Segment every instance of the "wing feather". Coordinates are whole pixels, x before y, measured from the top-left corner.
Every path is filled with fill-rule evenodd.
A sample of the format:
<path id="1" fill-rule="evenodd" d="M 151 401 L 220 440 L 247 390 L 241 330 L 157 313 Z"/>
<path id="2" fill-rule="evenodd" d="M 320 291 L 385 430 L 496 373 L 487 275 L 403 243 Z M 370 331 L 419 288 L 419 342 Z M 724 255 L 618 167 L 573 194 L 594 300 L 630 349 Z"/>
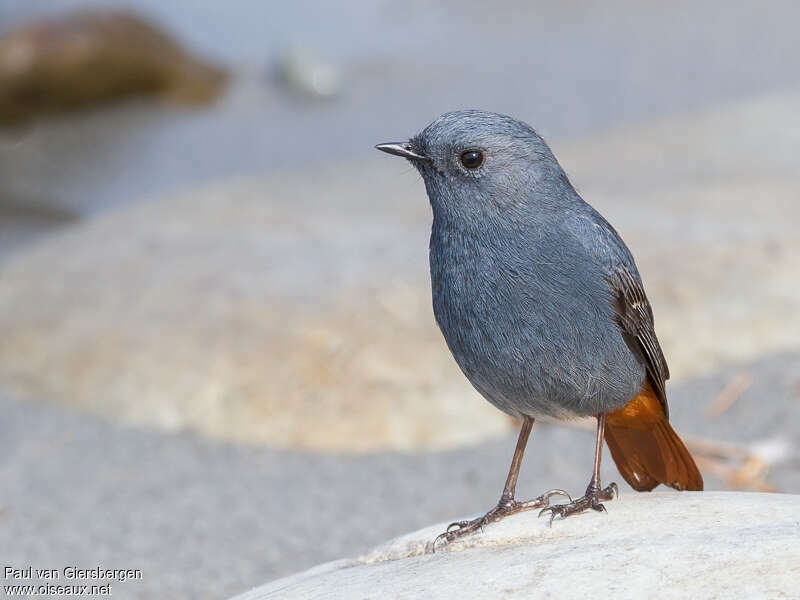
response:
<path id="1" fill-rule="evenodd" d="M 670 376 L 667 364 L 654 330 L 653 312 L 639 277 L 628 268 L 618 265 L 608 278 L 614 294 L 613 305 L 616 316 L 616 321 L 621 330 L 622 334 L 632 351 L 643 358 L 650 379 L 667 416 L 669 416 L 665 388 L 665 382 Z"/>

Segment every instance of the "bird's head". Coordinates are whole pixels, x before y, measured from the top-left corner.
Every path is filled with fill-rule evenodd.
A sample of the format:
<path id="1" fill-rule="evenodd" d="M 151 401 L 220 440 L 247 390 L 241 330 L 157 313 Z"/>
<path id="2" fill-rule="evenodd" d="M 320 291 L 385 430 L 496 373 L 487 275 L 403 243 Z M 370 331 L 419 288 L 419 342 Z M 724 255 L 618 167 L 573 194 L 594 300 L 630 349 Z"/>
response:
<path id="1" fill-rule="evenodd" d="M 563 186 L 570 187 L 565 175 L 546 143 L 530 126 L 505 115 L 475 110 L 463 110 L 444 114 L 407 142 L 378 144 L 377 149 L 408 159 L 422 175 L 435 215 L 460 219 L 510 219 L 523 212 L 552 203 L 554 197 L 563 196 Z"/>

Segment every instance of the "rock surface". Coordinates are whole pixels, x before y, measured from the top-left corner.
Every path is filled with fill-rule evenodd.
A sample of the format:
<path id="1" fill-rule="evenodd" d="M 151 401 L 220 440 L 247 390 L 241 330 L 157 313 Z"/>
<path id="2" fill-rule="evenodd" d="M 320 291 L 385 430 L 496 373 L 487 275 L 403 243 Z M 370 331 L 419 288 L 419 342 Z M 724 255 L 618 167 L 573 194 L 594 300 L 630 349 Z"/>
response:
<path id="1" fill-rule="evenodd" d="M 360 451 L 454 447 L 492 437 L 507 429 L 509 421 L 472 391 L 450 357 L 431 315 L 426 253 L 430 216 L 422 185 L 407 167 L 374 154 L 371 159 L 318 172 L 314 178 L 291 172 L 265 181 L 237 181 L 110 213 L 71 228 L 0 266 L 0 312 L 14 317 L 0 320 L 0 386 L 23 396 L 52 399 L 128 422 L 294 448 Z M 800 239 L 794 225 L 800 216 L 800 179 L 792 159 L 798 151 L 797 93 L 767 97 L 710 113 L 679 118 L 555 150 L 583 195 L 613 222 L 634 251 L 655 311 L 657 329 L 675 381 L 771 353 L 796 349 L 800 335 L 800 291 L 796 278 Z"/>
<path id="2" fill-rule="evenodd" d="M 109 11 L 84 11 L 60 18 L 33 23 L 0 37 L 0 124 L 8 125 L 25 121 L 41 114 L 72 110 L 95 103 L 132 96 L 154 94 L 188 103 L 208 102 L 217 96 L 226 78 L 225 71 L 190 56 L 158 28 L 136 15 Z"/>
<path id="3" fill-rule="evenodd" d="M 796 544 L 800 530 L 800 496 L 712 492 L 708 493 L 666 493 L 626 495 L 608 505 L 608 514 L 590 513 L 553 523 L 551 528 L 534 513 L 524 513 L 489 526 L 483 531 L 429 554 L 430 541 L 446 527 L 444 523 L 401 537 L 357 559 L 335 561 L 238 595 L 235 600 L 338 598 L 521 598 L 542 597 L 583 599 L 589 597 L 638 598 L 711 598 L 752 597 L 792 598 L 800 587 L 800 547 Z"/>
<path id="4" fill-rule="evenodd" d="M 0 394 L 0 557 L 5 565 L 127 565 L 144 570 L 145 578 L 114 589 L 122 598 L 219 599 L 341 557 L 359 556 L 384 541 L 439 521 L 463 518 L 495 503 L 516 441 L 516 433 L 445 452 L 319 453 L 228 443 L 193 434 L 171 434 L 118 424 L 51 403 L 13 400 Z M 754 454 L 745 474 L 759 476 L 758 461 L 766 471 L 766 482 L 777 491 L 800 491 L 800 354 L 768 357 L 675 384 L 671 389 L 673 425 L 688 442 L 692 435 L 721 440 Z M 592 431 L 537 422 L 519 475 L 519 498 L 529 498 L 550 487 L 560 487 L 572 493 L 585 489 L 594 443 Z M 752 375 L 752 384 L 725 413 L 712 420 L 698 415 L 697 402 L 715 396 L 738 372 Z M 737 483 L 729 480 L 730 471 L 701 464 L 707 490 L 718 490 Z M 603 482 L 617 481 L 624 497 L 630 492 L 606 454 L 601 468 Z"/>
<path id="5" fill-rule="evenodd" d="M 432 318 L 427 279 L 427 202 L 409 189 L 417 182 L 378 167 L 354 187 L 350 171 L 320 173 L 318 179 L 301 181 L 293 173 L 270 181 L 227 184 L 105 215 L 53 237 L 3 265 L 0 281 L 0 310 L 16 317 L 0 321 L 0 387 L 24 396 L 50 398 L 124 421 L 175 430 L 190 428 L 217 437 L 267 443 L 274 446 L 360 451 L 387 448 L 452 447 L 506 431 L 508 420 L 474 393 L 450 357 Z"/>

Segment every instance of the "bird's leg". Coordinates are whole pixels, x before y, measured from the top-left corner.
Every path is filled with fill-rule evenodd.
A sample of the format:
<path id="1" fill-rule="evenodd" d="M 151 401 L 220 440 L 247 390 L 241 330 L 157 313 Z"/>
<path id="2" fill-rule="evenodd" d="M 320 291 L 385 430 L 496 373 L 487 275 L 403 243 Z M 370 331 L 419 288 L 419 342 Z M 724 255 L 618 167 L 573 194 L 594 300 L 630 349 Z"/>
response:
<path id="1" fill-rule="evenodd" d="M 617 483 L 612 483 L 605 488 L 601 488 L 600 477 L 600 469 L 606 414 L 599 414 L 597 418 L 597 427 L 593 474 L 584 496 L 566 504 L 552 506 L 542 509 L 540 516 L 550 511 L 550 525 L 556 516 L 563 518 L 591 509 L 601 512 L 607 512 L 601 501 L 608 501 L 619 495 Z"/>
<path id="2" fill-rule="evenodd" d="M 523 456 L 532 427 L 534 419 L 530 417 L 524 417 L 523 422 L 507 478 L 501 497 L 497 505 L 483 516 L 476 519 L 451 523 L 445 532 L 438 536 L 433 543 L 433 550 L 439 541 L 443 541 L 447 544 L 458 538 L 476 531 L 489 523 L 498 521 L 509 515 L 528 510 L 544 507 L 549 504 L 549 498 L 554 495 L 563 495 L 571 500 L 570 496 L 562 490 L 551 490 L 532 500 L 524 502 L 519 502 L 514 499 L 516 485 Z"/>

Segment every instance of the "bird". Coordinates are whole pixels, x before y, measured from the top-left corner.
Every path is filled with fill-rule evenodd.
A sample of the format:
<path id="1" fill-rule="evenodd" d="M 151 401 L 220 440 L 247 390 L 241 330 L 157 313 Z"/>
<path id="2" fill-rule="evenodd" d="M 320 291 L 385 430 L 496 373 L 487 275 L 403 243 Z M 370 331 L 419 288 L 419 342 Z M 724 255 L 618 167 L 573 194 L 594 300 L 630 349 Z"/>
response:
<path id="1" fill-rule="evenodd" d="M 670 373 L 654 329 L 653 312 L 631 252 L 613 226 L 580 196 L 545 141 L 530 125 L 506 115 L 478 110 L 459 110 L 443 114 L 407 141 L 377 144 L 376 149 L 407 159 L 422 176 L 433 214 L 429 250 L 433 313 L 450 352 L 472 386 L 493 406 L 523 422 L 500 501 L 482 517 L 454 522 L 434 541 L 446 544 L 513 514 L 534 509 L 560 520 L 590 510 L 607 512 L 603 503 L 619 495 L 617 483 L 602 487 L 600 469 L 604 439 L 622 477 L 635 491 L 649 491 L 661 484 L 680 490 L 703 490 L 703 478 L 687 448 L 670 425 L 665 385 Z M 514 493 L 523 456 L 535 419 L 564 420 L 594 416 L 597 425 L 591 478 L 583 496 L 575 499 L 561 489 L 550 490 L 530 501 L 517 501 Z M 553 496 L 565 496 L 566 503 L 550 505 Z"/>

